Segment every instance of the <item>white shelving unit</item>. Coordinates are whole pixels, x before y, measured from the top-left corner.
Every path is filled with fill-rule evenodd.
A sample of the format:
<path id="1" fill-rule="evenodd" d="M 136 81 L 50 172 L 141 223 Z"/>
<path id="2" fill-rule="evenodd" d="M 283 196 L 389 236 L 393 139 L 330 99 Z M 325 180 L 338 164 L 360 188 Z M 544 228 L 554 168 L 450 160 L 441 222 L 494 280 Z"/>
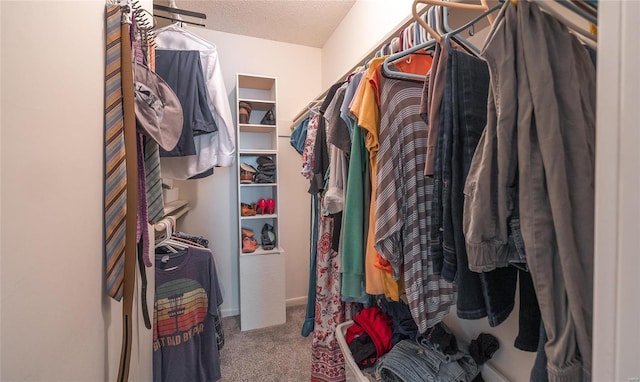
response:
<path id="1" fill-rule="evenodd" d="M 276 78 L 238 73 L 236 86 L 237 156 L 238 228 L 237 232 L 239 243 L 238 253 L 239 263 L 241 331 L 250 330 L 286 323 L 285 285 L 285 268 L 284 251 L 280 245 L 278 185 L 278 150 L 277 125 L 260 124 L 264 116 L 270 109 L 277 118 Z M 259 156 L 270 157 L 276 165 L 275 183 L 240 183 L 240 165 L 245 162 L 257 169 Z M 255 239 L 262 245 L 262 228 L 266 223 L 274 227 L 276 238 L 276 247 L 267 251 L 260 246 L 255 252 L 242 253 L 242 228 L 253 229 Z M 240 203 L 253 204 L 262 199 L 276 201 L 273 213 L 250 216 L 242 216 Z M 240 123 L 240 101 L 251 104 L 252 109 L 248 123 Z"/>

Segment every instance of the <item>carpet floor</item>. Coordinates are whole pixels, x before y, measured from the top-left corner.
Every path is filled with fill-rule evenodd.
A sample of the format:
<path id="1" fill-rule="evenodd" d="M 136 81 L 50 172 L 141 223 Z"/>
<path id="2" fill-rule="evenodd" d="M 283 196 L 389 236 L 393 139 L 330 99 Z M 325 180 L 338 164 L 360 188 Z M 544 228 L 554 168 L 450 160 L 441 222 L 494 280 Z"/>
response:
<path id="1" fill-rule="evenodd" d="M 221 363 L 222 382 L 306 382 L 310 380 L 312 336 L 304 337 L 300 335 L 305 313 L 305 306 L 287 307 L 287 320 L 285 324 L 262 329 L 240 332 L 240 316 L 227 317 L 223 319 L 225 343 L 220 355 Z"/>

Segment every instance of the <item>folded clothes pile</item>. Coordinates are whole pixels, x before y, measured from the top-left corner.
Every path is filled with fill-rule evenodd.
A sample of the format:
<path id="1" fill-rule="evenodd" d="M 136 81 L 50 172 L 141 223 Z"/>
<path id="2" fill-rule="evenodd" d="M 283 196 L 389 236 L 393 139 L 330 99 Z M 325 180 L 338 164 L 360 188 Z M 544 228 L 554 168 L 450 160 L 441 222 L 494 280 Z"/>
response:
<path id="1" fill-rule="evenodd" d="M 276 165 L 274 161 L 271 157 L 265 156 L 259 156 L 256 161 L 258 164 L 257 170 L 254 176 L 254 183 L 276 183 Z"/>
<path id="2" fill-rule="evenodd" d="M 482 333 L 469 345 L 469 351 L 460 350 L 455 337 L 443 324 L 439 324 L 425 332 L 415 340 L 403 340 L 396 344 L 377 364 L 377 374 L 383 382 L 428 382 L 432 381 L 447 382 L 462 382 L 481 381 L 480 366 L 493 356 L 499 347 L 497 339 L 490 334 Z"/>

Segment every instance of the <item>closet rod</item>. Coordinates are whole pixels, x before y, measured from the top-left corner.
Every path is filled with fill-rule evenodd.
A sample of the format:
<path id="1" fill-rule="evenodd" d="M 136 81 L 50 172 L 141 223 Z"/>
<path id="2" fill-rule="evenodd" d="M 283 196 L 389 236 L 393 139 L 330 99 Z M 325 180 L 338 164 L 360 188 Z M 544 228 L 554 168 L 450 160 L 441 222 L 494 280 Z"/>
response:
<path id="1" fill-rule="evenodd" d="M 381 48 L 390 43 L 392 39 L 396 37 L 406 28 L 416 22 L 412 15 L 409 15 L 407 19 L 404 20 L 400 26 L 396 27 L 396 29 L 385 36 L 383 40 L 360 60 L 353 67 L 337 80 L 332 83 L 335 83 L 346 80 L 350 74 L 354 72 L 359 67 L 363 66 L 372 59 Z M 290 128 L 292 132 L 295 128 L 309 111 L 306 105 L 302 111 L 299 112 L 294 119 Z M 319 95 L 314 98 L 312 102 L 324 99 L 329 91 L 329 87 Z M 417 13 L 421 15 L 424 14 L 429 7 L 424 7 Z"/>
<path id="2" fill-rule="evenodd" d="M 168 20 L 175 22 L 183 23 L 198 26 L 204 27 L 207 25 L 203 24 L 190 21 L 183 20 L 181 19 L 177 19 L 170 17 L 159 15 L 158 16 L 157 14 L 153 16 L 156 17 Z"/>
<path id="3" fill-rule="evenodd" d="M 164 12 L 183 15 L 202 19 L 206 19 L 207 18 L 206 14 L 192 11 L 175 8 L 170 7 L 157 4 L 154 4 L 153 7 L 154 10 L 164 11 Z"/>

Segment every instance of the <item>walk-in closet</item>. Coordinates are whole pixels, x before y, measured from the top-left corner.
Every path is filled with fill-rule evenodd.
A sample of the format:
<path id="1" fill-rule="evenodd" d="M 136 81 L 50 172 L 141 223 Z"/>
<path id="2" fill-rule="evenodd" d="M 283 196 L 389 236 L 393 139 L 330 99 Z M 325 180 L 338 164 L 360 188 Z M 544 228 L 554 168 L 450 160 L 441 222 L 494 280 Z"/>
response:
<path id="1" fill-rule="evenodd" d="M 451 381 L 524 382 L 627 382 L 640 380 L 640 319 L 638 235 L 640 228 L 640 128 L 640 29 L 640 1 L 624 0 L 140 0 L 36 1 L 2 0 L 0 8 L 0 381 L 234 382 Z"/>

